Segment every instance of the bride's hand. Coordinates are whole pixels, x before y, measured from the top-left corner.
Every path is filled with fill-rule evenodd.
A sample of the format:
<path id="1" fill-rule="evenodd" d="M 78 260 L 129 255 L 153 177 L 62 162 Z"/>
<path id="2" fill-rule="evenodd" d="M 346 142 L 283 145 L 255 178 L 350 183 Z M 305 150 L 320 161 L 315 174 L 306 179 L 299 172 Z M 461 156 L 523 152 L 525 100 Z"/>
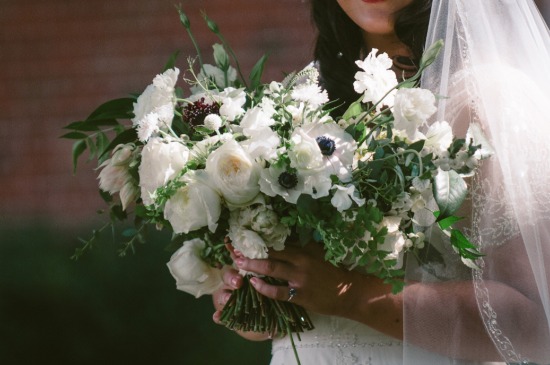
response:
<path id="1" fill-rule="evenodd" d="M 223 270 L 222 278 L 224 283 L 222 287 L 212 294 L 213 303 L 216 310 L 213 315 L 213 321 L 218 324 L 221 324 L 220 320 L 223 308 L 229 299 L 232 293 L 232 291 L 241 287 L 243 280 L 242 276 L 233 268 L 229 266 L 225 266 L 222 270 Z M 240 336 L 249 340 L 258 341 L 267 340 L 270 336 L 266 333 L 236 331 Z"/>
<path id="2" fill-rule="evenodd" d="M 321 245 L 311 243 L 303 248 L 288 246 L 282 251 L 270 251 L 268 259 L 255 260 L 246 258 L 238 255 L 235 260 L 236 265 L 241 269 L 287 281 L 289 286 L 277 286 L 268 284 L 259 277 L 251 278 L 251 283 L 258 292 L 270 298 L 283 301 L 288 300 L 290 287 L 296 292 L 291 301 L 309 310 L 322 314 L 344 316 L 355 306 L 357 300 L 355 286 L 360 286 L 361 275 L 345 269 L 339 268 L 324 260 L 324 253 Z"/>

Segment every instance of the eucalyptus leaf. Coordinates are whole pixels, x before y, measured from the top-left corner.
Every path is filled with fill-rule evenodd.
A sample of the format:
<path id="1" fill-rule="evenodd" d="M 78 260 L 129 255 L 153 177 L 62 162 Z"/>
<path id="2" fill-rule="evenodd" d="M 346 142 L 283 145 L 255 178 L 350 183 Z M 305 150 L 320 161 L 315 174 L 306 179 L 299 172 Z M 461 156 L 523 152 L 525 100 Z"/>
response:
<path id="1" fill-rule="evenodd" d="M 433 190 L 435 199 L 440 209 L 440 214 L 439 218 L 443 219 L 452 215 L 459 209 L 467 195 L 467 186 L 463 178 L 459 174 L 452 170 L 446 171 L 439 169 L 437 175 L 434 179 L 434 183 Z"/>

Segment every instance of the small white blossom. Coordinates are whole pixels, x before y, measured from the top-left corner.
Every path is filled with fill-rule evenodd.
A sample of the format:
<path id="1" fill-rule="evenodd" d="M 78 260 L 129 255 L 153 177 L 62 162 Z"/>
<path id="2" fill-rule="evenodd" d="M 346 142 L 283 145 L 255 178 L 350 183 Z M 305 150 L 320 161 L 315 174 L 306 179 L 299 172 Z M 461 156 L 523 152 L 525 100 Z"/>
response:
<path id="1" fill-rule="evenodd" d="M 365 205 L 365 199 L 360 198 L 359 194 L 356 190 L 354 185 L 342 186 L 338 185 L 334 185 L 332 189 L 336 190 L 331 200 L 332 205 L 337 208 L 338 211 L 341 212 L 350 208 L 353 200 L 359 206 Z"/>
<path id="2" fill-rule="evenodd" d="M 329 100 L 326 90 L 322 90 L 321 87 L 316 84 L 312 83 L 304 83 L 296 86 L 293 90 L 291 94 L 292 98 L 298 101 L 307 103 L 311 105 L 311 107 L 316 108 L 328 102 Z"/>
<path id="3" fill-rule="evenodd" d="M 216 114 L 210 114 L 205 117 L 204 122 L 205 127 L 211 130 L 215 131 L 219 130 L 222 125 L 222 120 L 220 116 Z"/>

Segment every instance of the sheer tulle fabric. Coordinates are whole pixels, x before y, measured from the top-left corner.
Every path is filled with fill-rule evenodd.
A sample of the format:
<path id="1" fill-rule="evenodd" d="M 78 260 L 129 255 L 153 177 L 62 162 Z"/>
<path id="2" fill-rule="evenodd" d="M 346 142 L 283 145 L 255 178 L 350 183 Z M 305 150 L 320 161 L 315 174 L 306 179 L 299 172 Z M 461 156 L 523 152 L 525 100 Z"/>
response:
<path id="1" fill-rule="evenodd" d="M 424 74 L 421 85 L 440 95 L 438 116 L 433 120 L 447 120 L 458 135 L 464 135 L 470 123 L 478 123 L 487 136 L 495 154 L 484 162 L 480 171 L 470 182 L 472 192 L 468 206 L 461 214 L 472 217 L 464 226 L 471 240 L 479 245 L 485 255 L 478 263 L 480 270 L 458 275 L 459 263 L 453 261 L 453 254 L 445 255 L 450 261 L 427 270 L 409 265 L 407 274 L 412 283 L 405 291 L 405 331 L 404 364 L 422 364 L 424 354 L 418 347 L 456 359 L 490 361 L 550 363 L 550 267 L 546 266 L 550 261 L 550 114 L 547 110 L 550 106 L 550 34 L 532 0 L 434 0 L 427 45 L 443 38 L 445 45 L 442 55 Z M 442 239 L 434 233 L 431 240 L 437 245 Z"/>

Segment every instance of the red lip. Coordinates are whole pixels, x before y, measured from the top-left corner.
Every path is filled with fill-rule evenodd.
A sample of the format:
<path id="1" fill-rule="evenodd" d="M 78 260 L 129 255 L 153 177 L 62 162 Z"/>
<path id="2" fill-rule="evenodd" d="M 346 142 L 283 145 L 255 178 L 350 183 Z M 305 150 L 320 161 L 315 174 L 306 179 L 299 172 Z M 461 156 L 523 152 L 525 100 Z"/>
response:
<path id="1" fill-rule="evenodd" d="M 368 3 L 378 3 L 386 1 L 384 0 L 362 0 L 363 2 Z"/>

